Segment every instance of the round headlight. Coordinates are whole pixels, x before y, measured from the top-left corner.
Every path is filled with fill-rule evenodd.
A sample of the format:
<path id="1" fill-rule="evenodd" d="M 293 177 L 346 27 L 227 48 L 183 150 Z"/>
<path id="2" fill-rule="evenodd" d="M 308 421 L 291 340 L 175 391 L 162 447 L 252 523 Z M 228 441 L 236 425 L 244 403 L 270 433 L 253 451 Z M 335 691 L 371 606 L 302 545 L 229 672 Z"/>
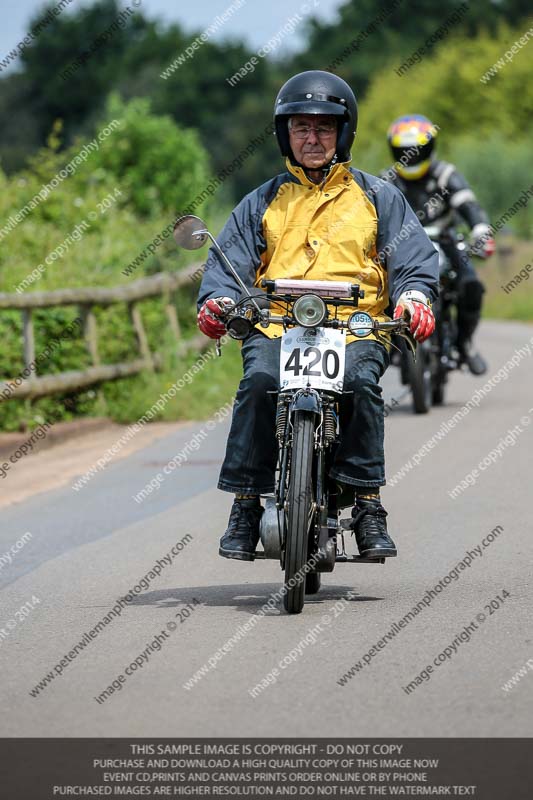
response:
<path id="1" fill-rule="evenodd" d="M 305 327 L 316 327 L 321 325 L 325 319 L 327 311 L 325 303 L 319 296 L 312 294 L 303 295 L 294 302 L 292 311 L 294 318 L 299 325 Z"/>
<path id="2" fill-rule="evenodd" d="M 364 338 L 370 335 L 373 329 L 373 324 L 372 317 L 365 312 L 355 312 L 348 318 L 348 330 L 354 335 L 359 338 Z"/>

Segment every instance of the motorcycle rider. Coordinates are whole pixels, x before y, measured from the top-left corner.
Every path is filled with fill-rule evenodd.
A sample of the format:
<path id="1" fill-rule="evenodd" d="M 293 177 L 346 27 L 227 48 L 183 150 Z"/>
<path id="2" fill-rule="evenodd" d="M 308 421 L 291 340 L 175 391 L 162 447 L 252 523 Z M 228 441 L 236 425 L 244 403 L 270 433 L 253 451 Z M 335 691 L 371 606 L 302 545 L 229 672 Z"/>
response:
<path id="1" fill-rule="evenodd" d="M 434 152 L 438 129 L 426 116 L 415 114 L 400 116 L 390 126 L 387 136 L 390 148 L 395 161 L 394 166 L 381 175 L 400 189 L 424 226 L 438 223 L 443 225 L 443 231 L 452 230 L 456 222 L 456 213 L 471 228 L 470 245 L 473 252 L 481 257 L 486 258 L 493 254 L 495 247 L 486 213 L 480 206 L 472 189 L 453 164 L 436 159 Z M 454 238 L 443 236 L 441 245 L 458 275 L 457 328 L 457 339 L 455 343 L 459 354 L 459 364 L 466 363 L 472 374 L 481 375 L 487 371 L 487 363 L 481 355 L 473 350 L 472 338 L 480 319 L 484 287 L 476 274 L 475 268 L 465 252 L 457 249 Z"/>
<path id="2" fill-rule="evenodd" d="M 336 75 L 321 71 L 307 71 L 290 78 L 279 91 L 274 108 L 275 133 L 287 169 L 244 197 L 233 212 L 217 240 L 248 288 L 260 287 L 262 279 L 291 278 L 357 282 L 366 293 L 358 308 L 386 321 L 385 311 L 392 299 L 395 318 L 405 316 L 415 337 L 421 342 L 434 331 L 434 319 L 430 304 L 438 292 L 438 255 L 400 191 L 380 179 L 350 167 L 352 145 L 357 127 L 357 99 L 346 82 Z M 243 375 L 235 400 L 232 422 L 217 488 L 236 493 L 227 529 L 221 539 L 219 553 L 224 557 L 250 561 L 254 559 L 262 510 L 259 495 L 274 492 L 277 454 L 275 424 L 282 325 L 271 323 L 267 329 L 256 327 L 242 345 Z M 383 441 L 384 433 L 384 408 L 379 381 L 389 362 L 388 349 L 373 337 L 357 342 L 350 334 L 347 339 L 344 393 L 340 401 L 340 441 L 329 476 L 355 493 L 352 524 L 361 556 L 369 558 L 396 556 L 397 550 L 387 530 L 385 510 L 380 501 L 380 486 L 385 484 Z M 209 253 L 198 297 L 198 327 L 208 336 L 219 339 L 226 331 L 220 316 L 241 296 L 240 288 L 213 247 Z M 340 306 L 338 315 L 345 320 L 354 310 Z"/>

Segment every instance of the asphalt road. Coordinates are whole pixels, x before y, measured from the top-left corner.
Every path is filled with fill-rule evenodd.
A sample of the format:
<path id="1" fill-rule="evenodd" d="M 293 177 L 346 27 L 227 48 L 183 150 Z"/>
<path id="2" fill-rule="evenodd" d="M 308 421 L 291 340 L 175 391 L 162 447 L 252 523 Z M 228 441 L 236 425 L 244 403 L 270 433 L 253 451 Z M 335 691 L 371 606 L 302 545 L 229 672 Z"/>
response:
<path id="1" fill-rule="evenodd" d="M 486 378 L 453 375 L 446 405 L 425 416 L 412 415 L 407 397 L 387 416 L 387 475 L 392 476 L 523 346 L 531 347 L 468 415 L 436 443 L 407 474 L 382 491 L 390 528 L 399 548 L 399 557 L 383 565 L 338 565 L 299 616 L 286 616 L 278 601 L 266 615 L 254 616 L 281 585 L 282 574 L 276 562 L 239 563 L 218 557 L 218 538 L 225 527 L 232 497 L 215 489 L 228 423 L 217 424 L 194 453 L 140 504 L 131 499 L 206 423 L 191 424 L 110 466 L 77 493 L 68 485 L 2 509 L 0 556 L 27 530 L 33 536 L 0 572 L 1 735 L 6 736 L 466 736 L 532 736 L 533 672 L 528 671 L 507 693 L 501 687 L 533 656 L 531 600 L 532 520 L 530 500 L 533 416 L 533 327 L 515 323 L 484 323 L 478 340 L 491 365 Z M 112 619 L 70 661 L 60 661 L 182 538 L 181 551 Z M 393 627 L 493 531 L 493 539 L 407 623 Z M 454 499 L 448 493 L 492 451 L 497 453 Z M 386 400 L 402 397 L 396 370 L 390 369 L 383 380 Z M 227 651 L 191 689 L 183 685 L 226 644 Z M 366 655 L 366 663 L 342 687 L 337 680 Z M 249 691 L 270 673 L 270 684 L 253 698 Z M 50 671 L 56 676 L 34 696 L 29 693 Z M 435 666 L 408 692 L 403 689 L 429 665 Z M 137 657 L 142 665 L 121 681 L 119 677 Z M 96 700 L 115 680 L 117 689 L 100 703 Z M 458 638 L 468 624 L 472 633 Z"/>

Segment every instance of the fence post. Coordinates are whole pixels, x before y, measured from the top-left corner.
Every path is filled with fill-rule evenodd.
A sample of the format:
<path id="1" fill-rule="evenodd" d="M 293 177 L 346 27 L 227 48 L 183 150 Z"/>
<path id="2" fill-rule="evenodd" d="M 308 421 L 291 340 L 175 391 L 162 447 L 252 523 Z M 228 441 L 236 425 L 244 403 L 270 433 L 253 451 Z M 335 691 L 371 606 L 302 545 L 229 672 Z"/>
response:
<path id="1" fill-rule="evenodd" d="M 35 360 L 35 348 L 32 312 L 30 308 L 24 308 L 22 312 L 23 326 L 23 336 L 24 358 L 25 368 L 31 368 L 31 366 Z"/>
<path id="2" fill-rule="evenodd" d="M 170 328 L 176 339 L 179 340 L 181 336 L 181 331 L 176 308 L 169 291 L 166 291 L 163 295 L 164 308 L 168 319 Z"/>
<path id="3" fill-rule="evenodd" d="M 83 329 L 83 333 L 91 359 L 92 364 L 97 367 L 101 362 L 98 350 L 98 335 L 96 318 L 92 307 L 87 305 L 80 306 L 80 312 L 82 319 Z"/>
<path id="4" fill-rule="evenodd" d="M 148 362 L 148 368 L 152 370 L 154 369 L 154 362 L 149 349 L 148 341 L 142 320 L 142 316 L 136 302 L 128 303 L 128 308 L 130 316 L 135 332 L 140 353 L 144 359 Z"/>

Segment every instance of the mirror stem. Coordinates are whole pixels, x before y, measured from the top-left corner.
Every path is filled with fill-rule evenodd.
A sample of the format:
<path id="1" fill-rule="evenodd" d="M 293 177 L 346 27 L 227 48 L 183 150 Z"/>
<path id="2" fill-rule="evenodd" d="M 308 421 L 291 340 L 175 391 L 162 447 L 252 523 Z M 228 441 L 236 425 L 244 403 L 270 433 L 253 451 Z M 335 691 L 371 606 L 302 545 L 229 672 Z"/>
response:
<path id="1" fill-rule="evenodd" d="M 195 235 L 207 235 L 213 244 L 213 245 L 226 264 L 244 292 L 246 293 L 251 300 L 255 308 L 261 317 L 263 316 L 262 311 L 253 296 L 236 271 L 231 263 L 222 250 L 218 243 L 208 230 L 206 228 L 205 230 L 197 231 Z"/>

